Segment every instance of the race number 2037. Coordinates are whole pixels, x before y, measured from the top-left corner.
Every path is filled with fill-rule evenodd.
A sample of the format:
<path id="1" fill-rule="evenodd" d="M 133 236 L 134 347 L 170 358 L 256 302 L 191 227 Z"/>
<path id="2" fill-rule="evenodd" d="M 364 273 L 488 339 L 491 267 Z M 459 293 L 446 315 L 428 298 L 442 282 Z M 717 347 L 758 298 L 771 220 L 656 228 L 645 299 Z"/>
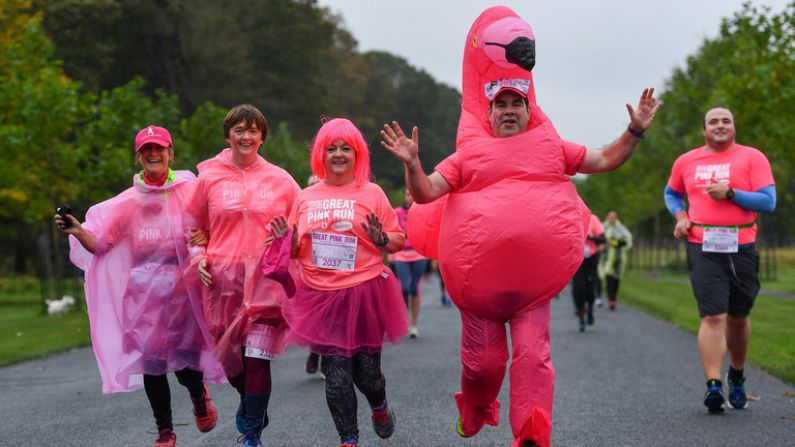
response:
<path id="1" fill-rule="evenodd" d="M 311 233 L 312 241 L 312 255 L 315 266 L 322 269 L 353 271 L 355 266 L 358 237 L 346 235 L 316 231 Z"/>

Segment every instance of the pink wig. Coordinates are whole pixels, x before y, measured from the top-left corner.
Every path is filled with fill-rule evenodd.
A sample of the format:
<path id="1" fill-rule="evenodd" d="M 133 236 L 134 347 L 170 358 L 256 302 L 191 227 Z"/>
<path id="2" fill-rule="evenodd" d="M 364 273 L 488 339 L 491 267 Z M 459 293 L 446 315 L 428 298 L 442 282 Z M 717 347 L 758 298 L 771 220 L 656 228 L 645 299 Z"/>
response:
<path id="1" fill-rule="evenodd" d="M 311 164 L 312 174 L 325 181 L 327 175 L 324 160 L 325 152 L 336 140 L 340 139 L 347 143 L 354 150 L 355 156 L 355 182 L 360 185 L 365 184 L 370 181 L 370 159 L 368 146 L 361 132 L 350 120 L 343 118 L 335 118 L 324 123 L 316 134 L 312 144 Z"/>

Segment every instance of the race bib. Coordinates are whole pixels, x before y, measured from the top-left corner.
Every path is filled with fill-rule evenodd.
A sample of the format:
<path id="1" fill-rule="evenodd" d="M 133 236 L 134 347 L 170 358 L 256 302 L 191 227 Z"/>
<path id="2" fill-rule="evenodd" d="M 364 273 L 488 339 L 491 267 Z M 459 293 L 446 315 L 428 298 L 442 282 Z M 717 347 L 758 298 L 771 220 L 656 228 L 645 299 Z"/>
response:
<path id="1" fill-rule="evenodd" d="M 279 336 L 277 329 L 270 325 L 256 323 L 251 325 L 251 329 L 245 340 L 245 355 L 246 357 L 270 360 L 274 359 L 274 348 L 277 343 Z"/>
<path id="2" fill-rule="evenodd" d="M 703 252 L 721 253 L 738 253 L 739 227 L 735 226 L 704 226 L 702 249 Z"/>
<path id="3" fill-rule="evenodd" d="M 323 269 L 353 271 L 355 266 L 358 238 L 355 236 L 344 235 L 315 231 L 311 233 L 312 241 L 312 251 L 313 261 L 316 267 Z"/>

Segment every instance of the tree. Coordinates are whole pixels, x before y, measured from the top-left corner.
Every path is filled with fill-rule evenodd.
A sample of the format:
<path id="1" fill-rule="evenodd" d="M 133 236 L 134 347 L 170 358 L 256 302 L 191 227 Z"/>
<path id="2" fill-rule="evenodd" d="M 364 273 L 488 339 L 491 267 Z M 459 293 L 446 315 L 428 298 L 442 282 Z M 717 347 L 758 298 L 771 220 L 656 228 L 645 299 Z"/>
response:
<path id="1" fill-rule="evenodd" d="M 688 58 L 686 66 L 674 71 L 661 98 L 664 104 L 645 140 L 625 167 L 612 174 L 592 176 L 578 187 L 589 205 L 600 214 L 621 202 L 627 223 L 645 228 L 645 232 L 659 234 L 660 220 L 667 235 L 672 221 L 664 207 L 662 195 L 673 162 L 683 151 L 703 145 L 702 126 L 704 113 L 714 106 L 726 106 L 734 112 L 739 143 L 760 148 L 770 160 L 777 183 L 778 207 L 774 215 L 760 215 L 769 233 L 791 234 L 795 228 L 795 195 L 795 182 L 792 177 L 795 154 L 789 149 L 795 136 L 795 127 L 791 117 L 795 115 L 795 1 L 775 16 L 768 8 L 760 9 L 747 4 L 738 13 L 722 21 L 719 36 L 705 41 L 697 52 Z"/>

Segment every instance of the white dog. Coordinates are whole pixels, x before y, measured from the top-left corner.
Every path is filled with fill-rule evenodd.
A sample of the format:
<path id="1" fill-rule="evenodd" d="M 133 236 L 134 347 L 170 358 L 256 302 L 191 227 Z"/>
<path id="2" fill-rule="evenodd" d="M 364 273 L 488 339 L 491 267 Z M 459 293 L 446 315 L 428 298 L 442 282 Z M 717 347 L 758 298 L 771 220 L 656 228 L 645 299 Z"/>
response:
<path id="1" fill-rule="evenodd" d="M 64 295 L 60 300 L 44 300 L 47 305 L 47 311 L 49 315 L 64 315 L 68 312 L 69 308 L 75 304 L 75 301 L 73 297 L 68 295 Z"/>

